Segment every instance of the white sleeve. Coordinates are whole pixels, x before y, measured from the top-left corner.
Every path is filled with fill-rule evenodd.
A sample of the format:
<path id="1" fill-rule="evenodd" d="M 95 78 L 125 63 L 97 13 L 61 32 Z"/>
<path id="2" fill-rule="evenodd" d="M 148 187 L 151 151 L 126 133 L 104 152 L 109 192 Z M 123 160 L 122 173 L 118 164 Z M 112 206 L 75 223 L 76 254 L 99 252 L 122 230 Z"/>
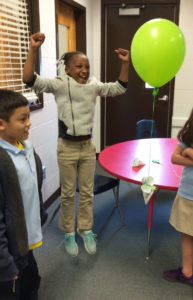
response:
<path id="1" fill-rule="evenodd" d="M 52 79 L 50 78 L 44 78 L 37 75 L 36 79 L 33 86 L 32 87 L 35 91 L 37 93 L 43 93 L 41 92 L 51 93 L 55 94 L 55 93 L 62 83 L 62 81 L 63 81 L 61 77 L 56 77 Z"/>
<path id="2" fill-rule="evenodd" d="M 98 95 L 102 96 L 103 97 L 107 96 L 114 97 L 118 95 L 124 94 L 125 93 L 127 89 L 122 86 L 118 81 L 106 83 L 103 83 L 98 81 L 97 83 L 98 87 Z"/>

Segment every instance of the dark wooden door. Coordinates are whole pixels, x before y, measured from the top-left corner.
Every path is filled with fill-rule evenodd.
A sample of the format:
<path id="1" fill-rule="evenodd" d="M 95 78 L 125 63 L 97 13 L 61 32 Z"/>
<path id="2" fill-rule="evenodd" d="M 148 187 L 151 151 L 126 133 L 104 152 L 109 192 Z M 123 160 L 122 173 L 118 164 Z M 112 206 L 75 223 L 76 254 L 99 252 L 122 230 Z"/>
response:
<path id="1" fill-rule="evenodd" d="M 172 4 L 159 4 L 136 5 L 131 7 L 139 8 L 139 15 L 119 15 L 119 8 L 123 7 L 120 4 L 104 4 L 105 0 L 102 7 L 103 9 L 102 19 L 104 28 L 102 43 L 102 73 L 104 81 L 113 81 L 117 79 L 120 71 L 120 62 L 113 50 L 119 48 L 130 49 L 131 43 L 134 35 L 140 26 L 151 19 L 158 18 L 163 18 L 168 19 L 176 23 L 178 22 L 178 5 L 174 3 Z M 102 148 L 120 142 L 128 140 L 135 139 L 136 131 L 136 121 L 143 119 L 152 119 L 153 103 L 152 89 L 146 87 L 145 83 L 138 76 L 131 63 L 130 64 L 128 90 L 125 95 L 119 96 L 115 98 L 110 98 L 102 99 L 102 118 L 101 122 L 102 126 L 101 139 Z M 160 88 L 156 100 L 154 117 L 157 129 L 158 137 L 171 137 L 171 122 L 173 106 L 173 101 L 174 79 Z M 130 5 L 126 5 L 125 8 L 130 8 Z"/>

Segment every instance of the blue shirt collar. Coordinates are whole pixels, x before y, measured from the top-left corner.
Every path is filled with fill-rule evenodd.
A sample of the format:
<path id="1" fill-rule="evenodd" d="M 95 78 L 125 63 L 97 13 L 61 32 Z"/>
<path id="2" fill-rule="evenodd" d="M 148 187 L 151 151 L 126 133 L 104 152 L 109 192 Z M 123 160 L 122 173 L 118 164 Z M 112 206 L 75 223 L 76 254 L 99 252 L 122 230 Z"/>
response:
<path id="1" fill-rule="evenodd" d="M 0 138 L 0 146 L 6 150 L 17 155 L 19 153 L 25 152 L 25 150 L 30 150 L 32 147 L 30 142 L 28 141 L 22 141 L 23 146 L 24 144 L 24 149 L 21 149 L 16 147 L 4 140 L 5 139 Z"/>

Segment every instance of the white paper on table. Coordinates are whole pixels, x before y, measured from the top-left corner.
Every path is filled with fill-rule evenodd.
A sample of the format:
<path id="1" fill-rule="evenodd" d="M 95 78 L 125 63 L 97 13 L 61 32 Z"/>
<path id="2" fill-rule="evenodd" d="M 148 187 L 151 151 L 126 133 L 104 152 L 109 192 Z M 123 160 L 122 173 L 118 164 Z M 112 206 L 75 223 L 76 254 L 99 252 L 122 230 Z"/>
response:
<path id="1" fill-rule="evenodd" d="M 137 167 L 140 166 L 145 165 L 144 162 L 139 159 L 140 158 L 135 158 L 133 161 L 133 167 Z"/>
<path id="2" fill-rule="evenodd" d="M 142 191 L 145 204 L 149 204 L 148 203 L 151 197 L 156 189 L 157 188 L 153 185 L 154 181 L 153 177 L 151 176 L 147 176 L 149 177 L 143 177 L 142 180 L 143 185 L 142 183 L 141 188 Z"/>

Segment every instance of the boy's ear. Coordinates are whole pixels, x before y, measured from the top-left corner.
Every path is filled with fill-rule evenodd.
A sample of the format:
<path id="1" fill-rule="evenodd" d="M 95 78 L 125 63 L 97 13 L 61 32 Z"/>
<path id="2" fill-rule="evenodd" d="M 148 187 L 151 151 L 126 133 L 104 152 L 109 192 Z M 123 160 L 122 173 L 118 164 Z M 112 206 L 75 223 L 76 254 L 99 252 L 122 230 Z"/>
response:
<path id="1" fill-rule="evenodd" d="M 1 131 L 5 130 L 6 126 L 6 123 L 8 123 L 4 120 L 0 118 L 0 131 Z"/>

